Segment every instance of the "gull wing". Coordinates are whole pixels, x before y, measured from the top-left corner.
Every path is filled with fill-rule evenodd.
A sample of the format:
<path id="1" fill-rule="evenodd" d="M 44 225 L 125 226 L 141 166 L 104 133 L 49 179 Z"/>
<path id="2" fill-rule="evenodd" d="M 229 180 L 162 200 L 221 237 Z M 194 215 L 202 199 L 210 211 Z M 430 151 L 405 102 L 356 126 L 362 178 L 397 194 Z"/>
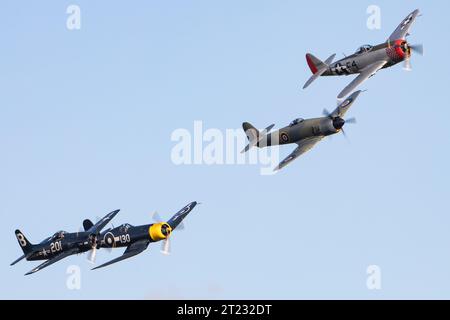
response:
<path id="1" fill-rule="evenodd" d="M 417 17 L 420 13 L 418 9 L 408 15 L 401 23 L 391 35 L 388 39 L 389 42 L 401 39 L 405 39 L 409 34 L 409 31 L 412 25 L 415 21 Z"/>
<path id="2" fill-rule="evenodd" d="M 148 246 L 150 241 L 148 240 L 141 240 L 134 243 L 130 244 L 124 252 L 123 255 L 109 261 L 103 264 L 92 269 L 93 270 L 101 268 L 112 264 L 129 258 L 134 256 L 144 251 Z"/>
<path id="3" fill-rule="evenodd" d="M 276 171 L 280 170 L 296 159 L 303 154 L 308 151 L 315 146 L 316 142 L 317 143 L 324 138 L 320 136 L 316 137 L 314 137 L 306 138 L 297 143 L 298 147 L 287 157 L 273 170 Z"/>
<path id="4" fill-rule="evenodd" d="M 193 209 L 198 203 L 194 201 L 195 202 L 192 202 L 187 205 L 179 211 L 168 221 L 167 222 L 173 230 L 180 224 L 183 220 Z"/>
<path id="5" fill-rule="evenodd" d="M 114 210 L 101 219 L 94 225 L 89 228 L 89 229 L 85 231 L 88 232 L 95 234 L 99 233 L 117 214 L 120 210 Z"/>
<path id="6" fill-rule="evenodd" d="M 33 269 L 24 275 L 29 275 L 38 271 L 58 261 L 71 255 L 79 252 L 78 248 L 72 248 L 61 253 L 46 261 Z"/>
<path id="7" fill-rule="evenodd" d="M 338 96 L 339 100 L 345 97 L 349 94 L 365 81 L 372 76 L 382 68 L 388 62 L 385 60 L 381 60 L 383 61 L 379 61 L 375 62 L 364 69 L 348 86 L 344 88 Z"/>
<path id="8" fill-rule="evenodd" d="M 337 117 L 341 117 L 342 118 L 352 105 L 355 101 L 362 91 L 358 90 L 353 93 L 340 103 L 338 107 L 329 115 L 333 118 Z"/>

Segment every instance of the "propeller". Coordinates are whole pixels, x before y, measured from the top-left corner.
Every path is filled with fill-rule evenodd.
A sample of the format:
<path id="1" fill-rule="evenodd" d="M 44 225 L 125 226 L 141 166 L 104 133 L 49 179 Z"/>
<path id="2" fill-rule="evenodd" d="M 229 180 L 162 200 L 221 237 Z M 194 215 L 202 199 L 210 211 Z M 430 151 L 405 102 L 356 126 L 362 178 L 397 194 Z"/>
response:
<path id="1" fill-rule="evenodd" d="M 415 44 L 413 45 L 409 45 L 409 46 L 413 52 L 414 52 L 422 56 L 424 55 L 424 49 L 423 44 Z"/>
<path id="2" fill-rule="evenodd" d="M 325 108 L 323 111 L 323 115 L 326 117 L 332 118 L 331 113 Z"/>
<path id="3" fill-rule="evenodd" d="M 156 210 L 154 213 L 153 211 L 152 218 L 155 222 L 161 222 L 162 220 L 162 219 L 158 212 Z"/>
<path id="4" fill-rule="evenodd" d="M 91 250 L 90 250 L 87 258 L 90 263 L 95 263 L 96 254 L 97 250 L 97 239 L 98 241 L 97 235 L 93 234 L 90 234 L 89 237 L 89 243 L 91 246 Z"/>
<path id="5" fill-rule="evenodd" d="M 165 255 L 170 255 L 170 246 L 171 248 L 170 242 L 170 238 L 166 238 L 162 243 L 161 249 L 160 252 Z"/>
<path id="6" fill-rule="evenodd" d="M 152 219 L 156 222 L 162 222 L 163 220 L 157 211 L 154 211 L 152 215 Z M 183 231 L 185 228 L 183 221 L 175 228 L 180 231 Z"/>
<path id="7" fill-rule="evenodd" d="M 357 123 L 356 118 L 352 117 L 353 118 L 350 118 L 346 120 L 345 119 L 345 123 L 355 124 Z"/>
<path id="8" fill-rule="evenodd" d="M 404 60 L 404 65 L 403 69 L 406 71 L 412 71 L 411 62 L 410 63 L 410 58 L 408 58 Z"/>
<path id="9" fill-rule="evenodd" d="M 95 262 L 96 255 L 97 249 L 98 248 L 94 247 L 89 251 L 88 259 L 90 263 L 94 264 Z"/>
<path id="10" fill-rule="evenodd" d="M 411 50 L 412 51 L 422 56 L 424 55 L 424 49 L 422 44 L 416 44 L 414 45 L 408 45 L 408 46 Z M 410 60 L 410 56 L 404 60 L 404 68 L 402 68 L 406 71 L 412 71 L 412 68 Z"/>
<path id="11" fill-rule="evenodd" d="M 357 123 L 356 118 L 352 117 L 353 118 L 350 118 L 346 120 L 343 121 L 346 123 L 351 124 L 355 124 Z M 345 138 L 348 142 L 349 139 L 344 128 L 341 128 L 341 130 Z"/>
<path id="12" fill-rule="evenodd" d="M 346 139 L 348 139 L 346 132 L 344 129 L 344 125 L 347 123 L 351 124 L 355 124 L 356 122 L 356 118 L 350 118 L 346 120 L 345 120 L 340 117 L 336 117 L 332 119 L 334 128 L 341 131 Z"/>
<path id="13" fill-rule="evenodd" d="M 93 264 L 95 263 L 97 251 L 98 243 L 99 240 L 98 237 L 100 235 L 96 234 L 90 234 L 89 237 L 89 241 L 91 246 L 91 250 L 89 250 L 89 253 L 87 257 L 88 261 Z M 96 223 L 98 223 L 101 219 L 99 216 L 96 216 Z M 105 249 L 110 253 L 112 252 L 112 248 L 109 247 Z M 109 227 L 106 231 L 106 232 L 112 229 L 110 228 Z"/>
<path id="14" fill-rule="evenodd" d="M 170 255 L 171 251 L 170 236 L 170 234 L 168 234 L 166 239 L 161 242 L 161 248 L 160 252 L 165 255 Z M 153 220 L 158 223 L 164 221 L 161 217 L 157 211 L 154 211 L 152 215 Z M 175 229 L 181 231 L 185 229 L 184 224 L 182 221 Z"/>

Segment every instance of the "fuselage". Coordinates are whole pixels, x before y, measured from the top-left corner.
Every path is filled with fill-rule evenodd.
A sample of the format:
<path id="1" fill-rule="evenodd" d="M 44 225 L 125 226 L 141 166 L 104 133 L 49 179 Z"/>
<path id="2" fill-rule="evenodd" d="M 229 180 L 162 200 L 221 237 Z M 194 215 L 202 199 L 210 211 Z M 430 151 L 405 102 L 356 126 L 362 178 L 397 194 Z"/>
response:
<path id="1" fill-rule="evenodd" d="M 399 39 L 391 43 L 387 42 L 374 46 L 363 46 L 355 53 L 331 64 L 323 75 L 324 76 L 335 76 L 356 74 L 362 72 L 367 67 L 377 61 L 385 60 L 389 62 L 382 68 L 390 67 L 409 58 L 411 54 L 410 48 L 406 40 Z"/>
<path id="2" fill-rule="evenodd" d="M 100 243 L 100 247 L 107 248 L 123 247 L 127 247 L 131 244 L 135 242 L 145 240 L 145 241 L 154 242 L 166 239 L 170 234 L 172 230 L 166 223 L 157 223 L 153 224 L 149 224 L 137 226 L 133 226 L 129 224 L 124 224 L 118 227 L 112 229 L 108 231 L 103 234 Z"/>
<path id="3" fill-rule="evenodd" d="M 27 260 L 31 261 L 38 260 L 45 260 L 50 259 L 64 251 L 75 248 L 78 248 L 78 253 L 86 252 L 92 248 L 92 243 L 90 240 L 90 234 L 87 232 L 70 233 L 64 232 L 57 236 L 56 234 L 52 237 L 46 239 L 39 244 L 33 245 L 32 250 L 32 254 L 27 257 Z"/>
<path id="4" fill-rule="evenodd" d="M 319 136 L 327 136 L 338 133 L 342 127 L 344 121 L 339 117 L 332 119 L 329 117 L 319 117 L 321 118 L 305 119 L 295 119 L 290 125 L 273 132 L 267 135 L 260 140 L 257 147 L 265 147 L 277 145 L 282 145 L 296 143 L 307 138 Z"/>

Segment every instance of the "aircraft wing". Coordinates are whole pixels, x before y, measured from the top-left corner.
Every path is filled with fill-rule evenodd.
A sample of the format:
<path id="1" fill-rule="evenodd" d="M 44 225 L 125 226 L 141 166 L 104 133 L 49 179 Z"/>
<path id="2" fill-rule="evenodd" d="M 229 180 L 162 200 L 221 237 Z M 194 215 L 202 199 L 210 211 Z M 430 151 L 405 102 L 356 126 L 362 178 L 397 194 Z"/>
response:
<path id="1" fill-rule="evenodd" d="M 338 96 L 339 100 L 345 97 L 358 87 L 360 85 L 382 68 L 387 62 L 386 60 L 381 60 L 383 61 L 379 61 L 375 62 L 364 69 L 348 86 L 344 88 Z"/>
<path id="2" fill-rule="evenodd" d="M 405 39 L 409 34 L 409 31 L 412 25 L 415 21 L 417 17 L 420 13 L 418 9 L 417 9 L 406 17 L 388 39 L 388 41 L 393 41 L 401 39 Z"/>
<path id="3" fill-rule="evenodd" d="M 339 105 L 329 116 L 333 118 L 337 117 L 341 117 L 342 118 L 352 105 L 355 101 L 362 91 L 360 90 L 353 93 L 342 102 Z"/>
<path id="4" fill-rule="evenodd" d="M 85 231 L 91 233 L 96 234 L 100 232 L 117 214 L 120 210 L 114 210 L 98 221 L 97 223 L 87 230 Z"/>
<path id="5" fill-rule="evenodd" d="M 193 209 L 197 204 L 197 202 L 193 201 L 195 202 L 192 202 L 187 205 L 178 212 L 168 221 L 167 222 L 173 230 L 179 225 L 182 221 Z"/>
<path id="6" fill-rule="evenodd" d="M 38 271 L 58 261 L 71 255 L 79 252 L 78 248 L 72 248 L 57 255 L 41 264 L 33 269 L 24 275 L 29 275 Z"/>
<path id="7" fill-rule="evenodd" d="M 145 250 L 148 246 L 150 241 L 146 240 L 140 240 L 129 245 L 125 251 L 124 251 L 123 255 L 118 257 L 103 264 L 92 269 L 92 270 L 104 267 L 123 260 L 127 259 L 136 255 L 140 253 Z"/>
<path id="8" fill-rule="evenodd" d="M 291 162 L 315 146 L 315 144 L 319 142 L 324 137 L 312 137 L 304 139 L 297 143 L 298 147 L 287 157 L 273 170 L 276 171 L 280 170 L 283 168 Z"/>

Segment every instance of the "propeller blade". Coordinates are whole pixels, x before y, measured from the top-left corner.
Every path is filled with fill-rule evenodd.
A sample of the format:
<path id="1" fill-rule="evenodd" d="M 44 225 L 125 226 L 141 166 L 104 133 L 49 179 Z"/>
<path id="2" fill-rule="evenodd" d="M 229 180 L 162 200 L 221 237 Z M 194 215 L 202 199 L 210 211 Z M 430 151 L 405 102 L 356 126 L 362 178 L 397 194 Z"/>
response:
<path id="1" fill-rule="evenodd" d="M 95 246 L 94 248 L 90 250 L 88 257 L 89 262 L 93 264 L 95 263 L 95 261 L 97 249 Z"/>
<path id="2" fill-rule="evenodd" d="M 180 223 L 179 223 L 175 230 L 180 231 L 181 231 L 185 230 L 185 226 L 183 221 Z"/>
<path id="3" fill-rule="evenodd" d="M 422 44 L 415 44 L 413 45 L 409 45 L 409 46 L 413 52 L 414 52 L 422 56 L 424 55 L 424 49 Z"/>
<path id="4" fill-rule="evenodd" d="M 163 221 L 161 217 L 157 211 L 154 211 L 152 215 L 152 219 L 156 222 L 161 222 Z"/>
<path id="5" fill-rule="evenodd" d="M 345 120 L 345 123 L 356 124 L 357 123 L 356 118 L 352 117 L 354 118 L 352 118 Z"/>
<path id="6" fill-rule="evenodd" d="M 330 117 L 331 115 L 331 113 L 325 108 L 323 111 L 323 115 L 327 117 Z"/>
<path id="7" fill-rule="evenodd" d="M 411 63 L 409 58 L 405 60 L 404 63 L 404 68 L 402 68 L 406 71 L 412 71 Z"/>
<path id="8" fill-rule="evenodd" d="M 169 238 L 166 238 L 162 243 L 161 253 L 165 255 L 170 255 L 170 242 Z"/>
<path id="9" fill-rule="evenodd" d="M 345 138 L 348 140 L 347 134 L 346 133 L 344 129 L 342 127 L 341 130 Z"/>

